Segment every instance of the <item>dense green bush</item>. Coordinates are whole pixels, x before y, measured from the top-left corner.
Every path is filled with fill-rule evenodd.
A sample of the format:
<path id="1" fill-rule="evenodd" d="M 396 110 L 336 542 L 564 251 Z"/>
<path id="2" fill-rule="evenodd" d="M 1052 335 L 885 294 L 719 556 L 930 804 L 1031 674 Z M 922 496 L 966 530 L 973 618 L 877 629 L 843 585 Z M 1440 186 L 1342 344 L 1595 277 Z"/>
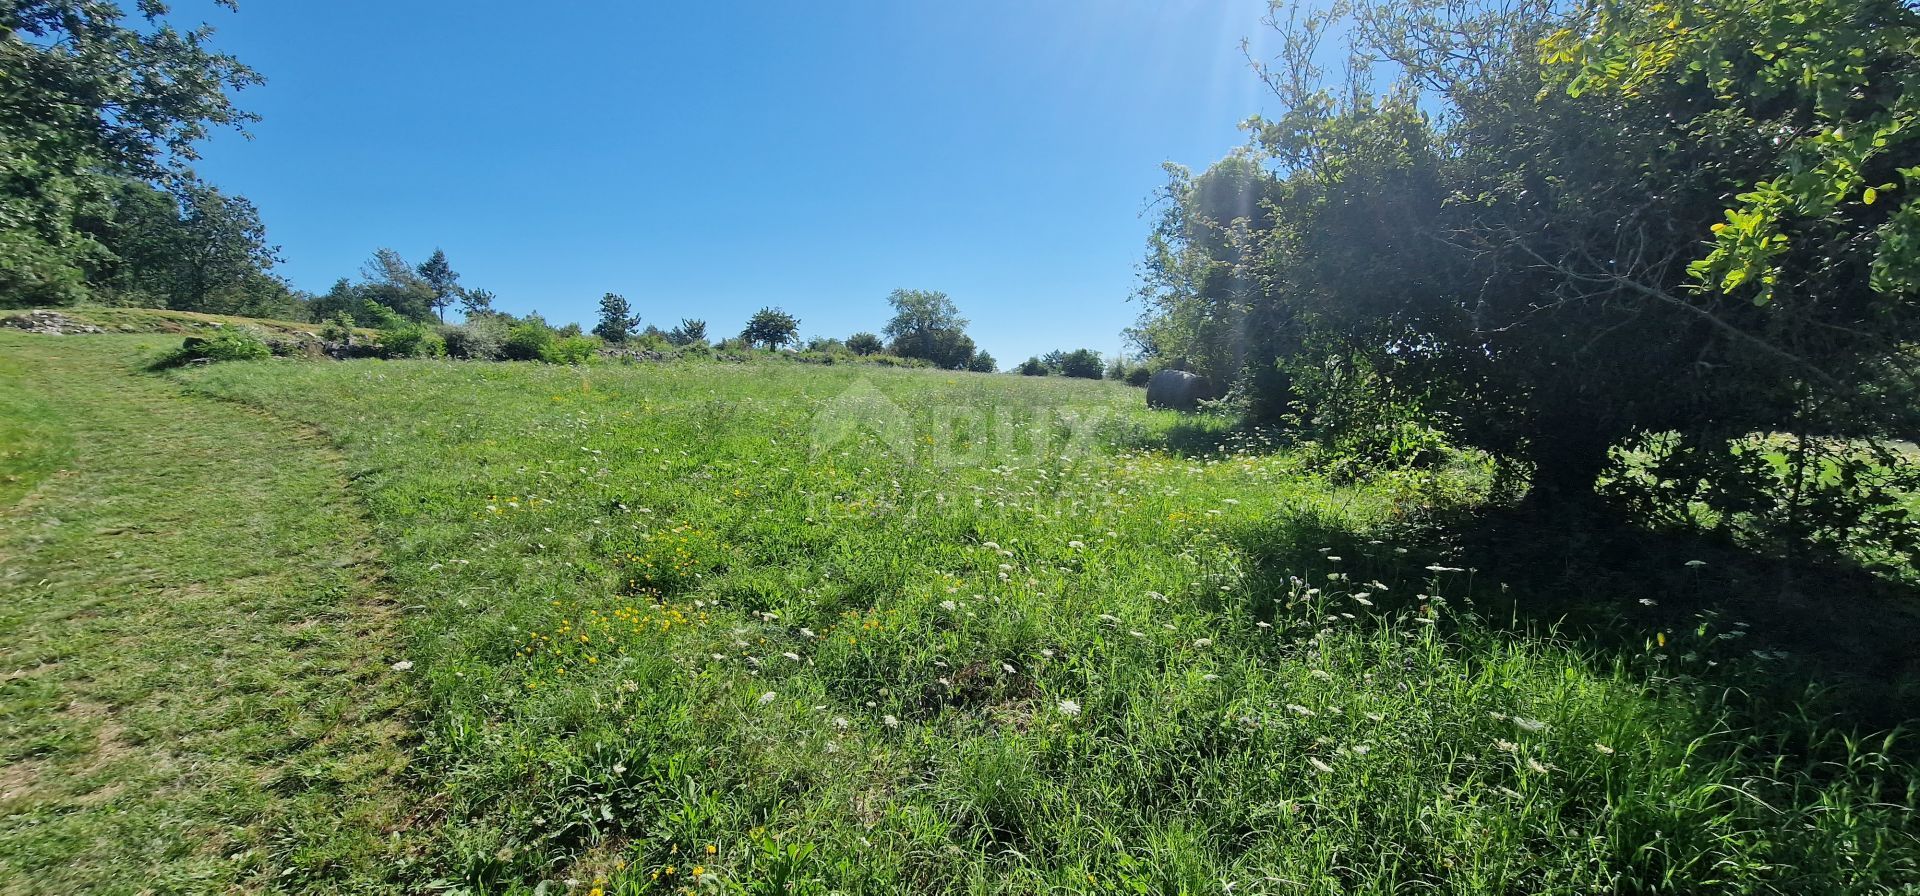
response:
<path id="1" fill-rule="evenodd" d="M 551 328 L 536 322 L 527 322 L 512 326 L 508 332 L 501 355 L 506 359 L 522 361 L 541 360 L 550 348 L 556 337 Z"/>
<path id="2" fill-rule="evenodd" d="M 506 322 L 491 316 L 472 317 L 460 325 L 441 327 L 439 333 L 446 346 L 447 354 L 454 358 L 481 361 L 495 361 L 504 359 L 510 328 Z"/>
<path id="3" fill-rule="evenodd" d="M 181 346 L 165 355 L 156 363 L 156 367 L 172 367 L 197 362 L 265 360 L 273 355 L 270 346 L 256 334 L 236 328 L 220 327 L 207 336 L 191 336 L 186 338 Z"/>
<path id="4" fill-rule="evenodd" d="M 448 352 L 446 342 L 439 334 L 423 326 L 410 325 L 381 333 L 377 338 L 376 343 L 380 356 L 387 358 L 426 358 L 445 357 Z"/>
<path id="5" fill-rule="evenodd" d="M 594 358 L 604 343 L 599 337 L 588 335 L 575 335 L 552 338 L 540 349 L 539 360 L 555 364 L 583 364 Z"/>

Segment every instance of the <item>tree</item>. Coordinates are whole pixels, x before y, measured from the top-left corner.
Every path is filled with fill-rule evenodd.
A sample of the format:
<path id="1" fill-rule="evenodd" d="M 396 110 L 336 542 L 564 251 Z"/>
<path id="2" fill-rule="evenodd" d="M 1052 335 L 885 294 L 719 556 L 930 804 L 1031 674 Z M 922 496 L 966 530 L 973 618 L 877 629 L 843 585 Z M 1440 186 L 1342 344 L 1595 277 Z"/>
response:
<path id="1" fill-rule="evenodd" d="M 1280 98 L 1281 115 L 1252 122 L 1255 146 L 1194 177 L 1175 169 L 1147 260 L 1145 342 L 1226 385 L 1261 419 L 1292 419 L 1333 439 L 1390 437 L 1399 421 L 1438 428 L 1529 476 L 1538 501 L 1587 500 L 1615 448 L 1657 433 L 1710 449 L 1754 431 L 1876 436 L 1913 421 L 1894 396 L 1916 380 L 1910 346 L 1920 339 L 1920 297 L 1905 277 L 1909 206 L 1875 200 L 1913 176 L 1893 158 L 1920 131 L 1896 124 L 1912 113 L 1920 17 L 1894 0 L 1778 4 L 1731 0 L 1664 6 L 1650 0 L 1565 7 L 1546 0 L 1368 2 L 1347 22 L 1322 13 L 1290 13 L 1280 60 L 1259 70 Z M 1319 74 L 1321 37 L 1350 34 L 1355 57 L 1387 60 L 1402 78 L 1384 93 L 1329 85 Z"/>
<path id="2" fill-rule="evenodd" d="M 703 345 L 707 343 L 707 326 L 705 321 L 700 319 L 683 319 L 679 324 L 667 332 L 665 337 L 669 343 L 678 346 Z"/>
<path id="3" fill-rule="evenodd" d="M 774 349 L 794 341 L 799 328 L 799 320 L 776 307 L 763 307 L 751 317 L 740 338 L 750 345 L 758 344 L 768 349 Z"/>
<path id="4" fill-rule="evenodd" d="M 945 369 L 966 369 L 977 347 L 964 331 L 969 322 L 959 316 L 956 306 L 944 292 L 897 289 L 887 298 L 896 313 L 882 331 L 890 338 L 892 352 L 901 357 L 923 359 Z"/>
<path id="5" fill-rule="evenodd" d="M 366 300 L 385 306 L 406 319 L 419 322 L 435 319 L 434 305 L 436 297 L 432 286 L 392 248 L 380 248 L 362 268 L 363 282 L 358 288 Z"/>
<path id="6" fill-rule="evenodd" d="M 254 118 L 233 105 L 228 94 L 262 82 L 260 76 L 231 56 L 210 49 L 211 28 L 203 26 L 185 32 L 164 22 L 164 4 L 143 2 L 138 10 L 147 27 L 132 27 L 119 5 L 101 0 L 15 0 L 0 15 L 0 139 L 0 304 L 58 304 L 81 297 L 89 270 L 110 260 L 107 251 L 83 228 L 84 219 L 102 213 L 116 178 L 131 177 L 175 189 L 195 182 L 186 164 L 198 157 L 195 146 L 216 126 L 240 127 Z"/>
<path id="7" fill-rule="evenodd" d="M 982 351 L 974 355 L 967 367 L 969 371 L 981 373 L 994 373 L 997 369 L 997 365 L 995 360 L 989 353 Z"/>
<path id="8" fill-rule="evenodd" d="M 885 347 L 879 336 L 869 332 L 858 332 L 847 338 L 845 344 L 849 351 L 862 356 L 877 354 L 883 351 Z"/>
<path id="9" fill-rule="evenodd" d="M 638 326 L 640 322 L 638 317 L 632 314 L 630 303 L 623 296 L 611 292 L 604 294 L 599 304 L 599 320 L 592 332 L 607 342 L 616 344 L 626 341 Z"/>
<path id="10" fill-rule="evenodd" d="M 445 311 L 463 292 L 459 285 L 459 274 L 452 269 L 444 251 L 436 248 L 431 256 L 416 269 L 417 274 L 431 292 L 429 303 L 442 323 L 445 319 Z"/>
<path id="11" fill-rule="evenodd" d="M 108 215 L 84 225 L 111 256 L 90 278 L 93 286 L 104 295 L 137 304 L 156 302 L 170 309 L 267 317 L 294 315 L 297 303 L 286 283 L 269 272 L 279 260 L 276 247 L 268 246 L 257 209 L 248 201 L 199 183 L 185 185 L 178 195 L 168 194 L 143 181 L 123 179 L 113 185 Z"/>
<path id="12" fill-rule="evenodd" d="M 464 316 L 470 319 L 495 314 L 494 303 L 498 298 L 493 292 L 484 289 L 462 290 L 459 298 Z"/>
<path id="13" fill-rule="evenodd" d="M 1014 368 L 1016 372 L 1024 376 L 1047 376 L 1051 372 L 1045 363 L 1038 357 L 1031 357 Z"/>
<path id="14" fill-rule="evenodd" d="M 1069 352 L 1057 351 L 1051 352 L 1040 360 L 1049 371 L 1068 377 L 1094 379 L 1101 379 L 1103 375 L 1103 368 L 1100 354 L 1086 348 Z"/>

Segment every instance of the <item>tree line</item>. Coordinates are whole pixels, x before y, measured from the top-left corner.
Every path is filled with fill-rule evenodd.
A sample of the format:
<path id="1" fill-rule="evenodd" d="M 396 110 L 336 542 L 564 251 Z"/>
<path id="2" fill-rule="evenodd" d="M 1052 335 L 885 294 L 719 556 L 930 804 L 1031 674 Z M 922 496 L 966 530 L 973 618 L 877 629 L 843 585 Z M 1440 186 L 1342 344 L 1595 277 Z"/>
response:
<path id="1" fill-rule="evenodd" d="M 1334 450 L 1384 459 L 1435 436 L 1487 452 L 1536 502 L 1583 505 L 1603 491 L 1653 515 L 1772 520 L 1790 541 L 1838 531 L 1879 539 L 1897 557 L 1914 542 L 1867 532 L 1875 521 L 1905 523 L 1899 496 L 1916 482 L 1886 440 L 1920 436 L 1920 351 L 1920 12 L 1897 0 L 1853 0 L 1558 3 L 1551 0 L 1342 0 L 1318 6 L 1275 6 L 1280 53 L 1255 65 L 1283 111 L 1248 122 L 1249 144 L 1198 175 L 1173 166 L 1145 266 L 1144 317 L 1131 335 L 1148 355 L 1185 362 L 1217 383 L 1255 421 L 1288 427 Z M 1345 71 L 1323 70 L 1347 42 Z"/>

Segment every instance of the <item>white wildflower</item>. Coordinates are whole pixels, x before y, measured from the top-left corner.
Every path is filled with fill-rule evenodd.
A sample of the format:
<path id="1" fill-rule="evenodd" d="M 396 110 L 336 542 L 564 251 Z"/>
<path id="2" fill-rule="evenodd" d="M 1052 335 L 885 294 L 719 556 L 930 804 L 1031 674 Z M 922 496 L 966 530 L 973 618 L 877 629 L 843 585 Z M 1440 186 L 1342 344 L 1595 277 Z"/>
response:
<path id="1" fill-rule="evenodd" d="M 1069 716 L 1078 716 L 1081 712 L 1081 707 L 1076 701 L 1069 699 L 1063 699 L 1058 702 L 1057 707 L 1062 714 Z"/>

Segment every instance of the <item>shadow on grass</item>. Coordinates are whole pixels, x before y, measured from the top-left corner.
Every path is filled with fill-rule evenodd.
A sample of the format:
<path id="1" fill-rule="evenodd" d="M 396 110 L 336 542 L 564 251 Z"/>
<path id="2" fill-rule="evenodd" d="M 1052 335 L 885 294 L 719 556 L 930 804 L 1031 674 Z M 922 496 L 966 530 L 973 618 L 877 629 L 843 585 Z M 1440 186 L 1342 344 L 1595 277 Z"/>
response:
<path id="1" fill-rule="evenodd" d="M 1517 636 L 1551 636 L 1599 657 L 1641 663 L 1655 653 L 1692 654 L 1689 666 L 1707 689 L 1739 691 L 1743 722 L 1769 728 L 1790 718 L 1820 717 L 1842 729 L 1882 732 L 1920 720 L 1920 589 L 1887 580 L 1837 561 L 1801 563 L 1789 571 L 1779 560 L 1719 540 L 1681 533 L 1652 532 L 1600 510 L 1552 514 L 1529 508 L 1483 507 L 1373 531 L 1358 531 L 1335 515 L 1292 509 L 1234 534 L 1249 563 L 1253 598 L 1246 611 L 1271 616 L 1278 604 L 1267 596 L 1284 592 L 1295 575 L 1325 588 L 1329 572 L 1351 576 L 1353 590 L 1368 590 L 1367 582 L 1389 583 L 1389 590 L 1372 596 L 1379 610 L 1417 605 L 1423 593 L 1441 593 L 1455 608 L 1466 602 L 1484 622 Z"/>

